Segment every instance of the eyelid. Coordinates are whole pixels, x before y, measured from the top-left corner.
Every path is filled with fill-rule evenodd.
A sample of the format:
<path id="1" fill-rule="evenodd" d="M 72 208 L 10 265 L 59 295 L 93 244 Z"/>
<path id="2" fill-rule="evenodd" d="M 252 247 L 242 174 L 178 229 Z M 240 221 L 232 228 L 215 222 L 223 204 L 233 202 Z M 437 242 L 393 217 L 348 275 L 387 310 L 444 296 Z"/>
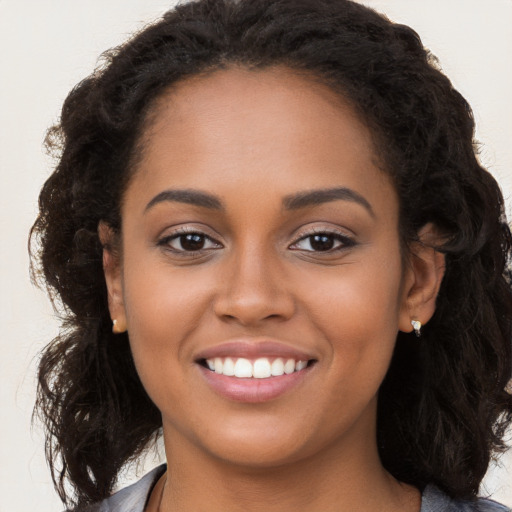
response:
<path id="1" fill-rule="evenodd" d="M 214 249 L 223 247 L 222 243 L 210 235 L 205 232 L 204 227 L 203 229 L 190 226 L 181 226 L 161 236 L 157 239 L 157 245 L 165 248 L 174 254 L 181 256 L 193 257 L 202 255 L 206 252 Z M 170 246 L 170 241 L 177 239 L 181 236 L 188 234 L 197 234 L 202 236 L 214 243 L 218 247 L 212 248 L 213 247 L 199 249 L 195 251 L 179 250 Z"/>
<path id="2" fill-rule="evenodd" d="M 300 231 L 295 237 L 295 241 L 289 245 L 289 249 L 328 255 L 358 245 L 353 234 L 348 234 L 346 230 L 338 229 L 334 227 L 324 227 L 317 226 Z M 198 257 L 209 251 L 224 247 L 222 243 L 216 238 L 205 232 L 205 228 L 200 228 L 192 226 L 179 226 L 172 231 L 165 234 L 158 238 L 157 245 L 163 247 L 177 256 Z M 335 237 L 341 244 L 337 247 L 324 251 L 318 251 L 294 248 L 298 243 L 310 237 L 319 234 Z M 177 239 L 181 236 L 188 234 L 198 234 L 213 243 L 216 247 L 208 247 L 195 250 L 177 249 L 171 246 L 170 242 Z"/>
<path id="3" fill-rule="evenodd" d="M 328 228 L 324 227 L 314 227 L 307 230 L 301 231 L 296 237 L 294 242 L 289 247 L 291 248 L 309 237 L 320 234 L 336 237 L 341 242 L 341 246 L 324 251 L 309 251 L 302 249 L 291 249 L 294 250 L 302 250 L 308 252 L 314 252 L 320 254 L 331 254 L 334 252 L 354 247 L 357 243 L 353 235 L 350 235 L 345 231 L 331 227 Z"/>

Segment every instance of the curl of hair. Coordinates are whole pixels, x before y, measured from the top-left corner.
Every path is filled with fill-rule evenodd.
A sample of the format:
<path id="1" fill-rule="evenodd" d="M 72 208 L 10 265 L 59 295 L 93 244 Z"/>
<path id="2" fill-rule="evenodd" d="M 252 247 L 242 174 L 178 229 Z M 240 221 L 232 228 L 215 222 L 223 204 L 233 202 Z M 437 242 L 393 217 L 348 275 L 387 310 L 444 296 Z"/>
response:
<path id="1" fill-rule="evenodd" d="M 104 55 L 101 67 L 74 88 L 64 103 L 60 124 L 50 130 L 46 143 L 60 155 L 58 165 L 44 186 L 39 199 L 39 215 L 31 231 L 33 273 L 59 303 L 63 318 L 63 331 L 43 352 L 40 367 L 37 410 L 47 429 L 47 455 L 58 492 L 66 503 L 85 504 L 108 496 L 123 465 L 139 455 L 161 428 L 161 415 L 140 384 L 125 335 L 112 335 L 102 265 L 102 249 L 96 230 L 101 219 L 120 231 L 120 202 L 140 152 L 140 138 L 156 98 L 179 80 L 238 64 L 255 70 L 278 65 L 306 73 L 330 86 L 350 102 L 371 129 L 384 171 L 392 176 L 399 195 L 403 243 L 415 242 L 418 230 L 427 222 L 434 222 L 445 240 L 437 249 L 446 255 L 446 270 L 433 319 L 425 327 L 421 343 L 400 332 L 393 360 L 379 394 L 378 439 L 382 463 L 396 478 L 421 488 L 433 482 L 453 497 L 474 498 L 493 452 L 504 448 L 503 435 L 512 418 L 512 397 L 505 389 L 512 373 L 512 298 L 509 268 L 511 236 L 505 221 L 503 199 L 495 180 L 479 165 L 473 141 L 474 124 L 470 107 L 437 67 L 436 62 L 410 28 L 393 23 L 368 8 L 346 0 L 201 0 L 176 7 L 123 45 Z"/>

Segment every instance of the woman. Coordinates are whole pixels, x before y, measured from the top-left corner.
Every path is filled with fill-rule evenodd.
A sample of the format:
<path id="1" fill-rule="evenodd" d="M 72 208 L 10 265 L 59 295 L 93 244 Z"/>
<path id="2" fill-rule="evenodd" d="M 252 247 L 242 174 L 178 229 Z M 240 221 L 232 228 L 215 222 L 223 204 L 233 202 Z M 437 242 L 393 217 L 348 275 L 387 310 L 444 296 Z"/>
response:
<path id="1" fill-rule="evenodd" d="M 271 0 L 233 1 L 204 0 L 179 6 L 109 55 L 104 66 L 72 90 L 63 107 L 61 123 L 49 133 L 48 144 L 61 151 L 59 164 L 40 194 L 40 213 L 31 234 L 40 241 L 39 269 L 52 297 L 64 303 L 64 332 L 46 350 L 41 361 L 38 409 L 48 428 L 47 453 L 62 500 L 89 510 L 179 511 L 192 510 L 339 510 L 506 510 L 497 504 L 475 497 L 493 451 L 504 449 L 503 435 L 512 418 L 512 397 L 507 386 L 512 374 L 512 298 L 508 266 L 511 237 L 504 217 L 502 196 L 493 178 L 480 166 L 474 152 L 472 113 L 410 28 L 394 24 L 363 6 L 344 0 Z M 135 459 L 161 430 L 168 462 L 131 487 L 109 497 L 122 466 Z"/>

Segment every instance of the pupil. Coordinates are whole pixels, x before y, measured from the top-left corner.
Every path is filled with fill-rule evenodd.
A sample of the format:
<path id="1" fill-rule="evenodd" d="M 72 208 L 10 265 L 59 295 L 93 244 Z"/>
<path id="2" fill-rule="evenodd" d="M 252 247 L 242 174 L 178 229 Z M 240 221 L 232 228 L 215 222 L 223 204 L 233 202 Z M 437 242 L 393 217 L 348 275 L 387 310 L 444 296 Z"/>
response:
<path id="1" fill-rule="evenodd" d="M 199 234 L 187 234 L 182 236 L 181 237 L 181 245 L 183 249 L 193 251 L 202 249 L 204 245 L 204 237 Z"/>
<path id="2" fill-rule="evenodd" d="M 334 245 L 334 241 L 332 237 L 328 235 L 313 235 L 310 242 L 311 246 L 314 250 L 321 251 L 326 251 L 332 249 Z"/>

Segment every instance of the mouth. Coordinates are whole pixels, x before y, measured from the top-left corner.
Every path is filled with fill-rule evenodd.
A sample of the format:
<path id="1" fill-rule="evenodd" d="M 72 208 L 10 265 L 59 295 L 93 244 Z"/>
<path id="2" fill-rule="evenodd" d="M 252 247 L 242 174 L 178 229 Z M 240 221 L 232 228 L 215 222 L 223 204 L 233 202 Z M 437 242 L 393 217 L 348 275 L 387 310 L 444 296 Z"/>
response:
<path id="1" fill-rule="evenodd" d="M 314 369 L 318 359 L 313 354 L 309 354 L 287 344 L 265 340 L 256 341 L 247 340 L 236 340 L 212 347 L 203 351 L 196 356 L 195 362 L 208 388 L 217 395 L 230 401 L 250 403 L 260 403 L 274 400 L 299 388 L 302 382 L 309 378 L 314 373 Z"/>
<path id="2" fill-rule="evenodd" d="M 268 379 L 285 375 L 290 375 L 301 371 L 315 364 L 316 359 L 302 359 L 275 357 L 261 357 L 254 359 L 234 357 L 219 357 L 204 359 L 200 359 L 198 362 L 201 366 L 216 374 L 239 379 Z"/>

